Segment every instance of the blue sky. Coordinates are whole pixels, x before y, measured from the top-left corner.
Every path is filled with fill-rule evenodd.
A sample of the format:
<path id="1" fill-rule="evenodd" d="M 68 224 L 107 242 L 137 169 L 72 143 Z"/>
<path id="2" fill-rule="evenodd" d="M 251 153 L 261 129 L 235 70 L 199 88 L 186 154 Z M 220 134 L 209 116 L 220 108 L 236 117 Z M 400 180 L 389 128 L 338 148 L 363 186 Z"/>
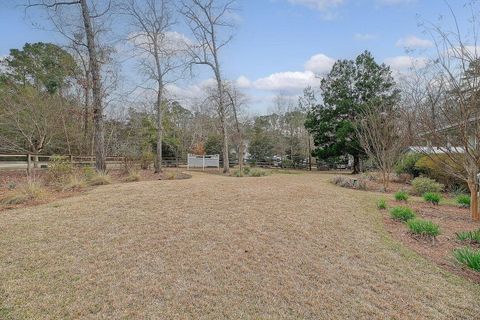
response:
<path id="1" fill-rule="evenodd" d="M 405 56 L 405 47 L 415 49 L 421 60 L 432 44 L 417 23 L 423 20 L 436 21 L 440 14 L 448 15 L 448 8 L 444 1 L 436 0 L 239 0 L 238 21 L 234 40 L 225 50 L 221 58 L 225 77 L 237 82 L 250 97 L 252 112 L 265 113 L 271 106 L 273 97 L 279 94 L 294 96 L 300 94 L 303 87 L 308 84 L 318 86 L 319 81 L 314 75 L 326 73 L 335 59 L 353 58 L 364 50 L 370 50 L 379 62 L 391 63 L 393 69 L 400 70 L 408 65 L 409 61 Z M 35 28 L 25 16 L 23 9 L 11 4 L 15 1 L 0 0 L 0 57 L 8 54 L 8 49 L 21 47 L 25 42 L 48 41 L 61 43 L 62 39 L 59 35 Z M 183 82 L 173 89 L 176 93 L 188 95 L 201 90 L 199 84 L 210 76 L 204 71 L 199 71 L 198 76 L 187 83 Z M 461 18 L 464 13 L 461 8 L 460 1 L 449 1 Z"/>

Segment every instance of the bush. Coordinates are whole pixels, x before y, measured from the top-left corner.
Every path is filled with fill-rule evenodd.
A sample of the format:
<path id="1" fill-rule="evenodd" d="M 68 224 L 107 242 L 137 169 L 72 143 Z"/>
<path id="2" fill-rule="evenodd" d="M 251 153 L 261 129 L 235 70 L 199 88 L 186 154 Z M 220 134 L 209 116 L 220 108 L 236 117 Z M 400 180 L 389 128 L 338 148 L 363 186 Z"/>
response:
<path id="1" fill-rule="evenodd" d="M 399 201 L 403 201 L 407 202 L 409 197 L 408 193 L 404 191 L 400 191 L 396 192 L 394 196 L 395 200 Z"/>
<path id="2" fill-rule="evenodd" d="M 340 175 L 338 176 L 334 176 L 331 181 L 332 183 L 341 187 L 348 188 L 352 189 L 367 190 L 367 185 L 366 180 L 361 178 L 355 179 Z"/>
<path id="3" fill-rule="evenodd" d="M 471 202 L 471 197 L 468 195 L 459 195 L 456 199 L 457 204 L 461 207 L 464 208 L 470 208 Z"/>
<path id="4" fill-rule="evenodd" d="M 407 220 L 407 225 L 410 231 L 411 232 L 419 235 L 432 237 L 434 238 L 440 234 L 439 225 L 427 220 L 416 218 L 417 219 L 412 219 L 408 221 Z"/>
<path id="5" fill-rule="evenodd" d="M 255 169 L 251 169 L 249 173 L 249 176 L 254 177 L 258 177 L 265 176 L 269 173 L 267 171 L 259 168 L 253 168 Z"/>
<path id="6" fill-rule="evenodd" d="M 421 172 L 419 170 L 416 166 L 417 161 L 423 156 L 419 153 L 407 153 L 398 161 L 395 167 L 395 172 L 399 175 L 406 174 L 410 175 L 414 177 L 418 177 L 419 176 Z"/>
<path id="7" fill-rule="evenodd" d="M 64 183 L 67 178 L 73 173 L 73 166 L 69 159 L 65 157 L 59 156 L 54 156 L 50 158 L 47 173 L 47 178 L 48 182 L 55 184 L 60 184 Z"/>
<path id="8" fill-rule="evenodd" d="M 402 207 L 394 207 L 390 212 L 391 218 L 395 220 L 403 221 L 405 222 L 416 217 L 415 213 L 410 208 Z"/>
<path id="9" fill-rule="evenodd" d="M 438 193 L 428 192 L 424 194 L 423 197 L 425 201 L 430 203 L 434 205 L 438 205 L 440 202 L 442 198 L 442 196 Z"/>
<path id="10" fill-rule="evenodd" d="M 385 199 L 379 199 L 377 202 L 377 208 L 380 210 L 386 210 L 387 208 L 387 203 Z"/>
<path id="11" fill-rule="evenodd" d="M 88 181 L 89 185 L 93 186 L 106 185 L 110 184 L 111 182 L 111 178 L 105 173 L 99 173 L 101 172 L 97 173 Z"/>
<path id="12" fill-rule="evenodd" d="M 43 187 L 40 183 L 33 181 L 28 181 L 27 183 L 22 185 L 11 193 L 4 197 L 5 198 L 0 199 L 0 203 L 7 205 L 13 205 L 22 204 L 27 202 L 31 200 L 37 200 L 43 197 L 45 191 Z"/>
<path id="13" fill-rule="evenodd" d="M 440 182 L 445 185 L 450 187 L 453 186 L 460 186 L 467 187 L 464 181 L 454 177 L 445 170 L 445 168 L 447 165 L 450 169 L 462 174 L 464 174 L 464 168 L 460 165 L 463 161 L 460 159 L 452 159 L 451 156 L 444 154 L 439 154 L 435 155 L 424 156 L 419 159 L 415 165 L 418 169 L 420 173 L 430 178 Z M 462 156 L 459 154 L 460 158 Z"/>
<path id="14" fill-rule="evenodd" d="M 251 170 L 251 168 L 247 166 L 242 168 L 244 169 L 243 170 L 244 174 L 249 175 Z"/>
<path id="15" fill-rule="evenodd" d="M 480 244 L 480 229 L 472 231 L 465 231 L 456 233 L 457 239 L 462 242 L 467 242 L 471 243 Z"/>
<path id="16" fill-rule="evenodd" d="M 444 188 L 445 187 L 441 184 L 432 179 L 424 177 L 417 177 L 419 178 L 415 178 L 412 182 L 412 185 L 416 194 L 418 195 L 422 195 L 428 192 L 437 193 L 441 192 Z"/>
<path id="17" fill-rule="evenodd" d="M 470 248 L 460 248 L 462 249 L 458 249 L 454 250 L 454 256 L 458 262 L 459 262 L 474 270 L 479 271 L 480 271 L 480 250 L 473 250 Z"/>

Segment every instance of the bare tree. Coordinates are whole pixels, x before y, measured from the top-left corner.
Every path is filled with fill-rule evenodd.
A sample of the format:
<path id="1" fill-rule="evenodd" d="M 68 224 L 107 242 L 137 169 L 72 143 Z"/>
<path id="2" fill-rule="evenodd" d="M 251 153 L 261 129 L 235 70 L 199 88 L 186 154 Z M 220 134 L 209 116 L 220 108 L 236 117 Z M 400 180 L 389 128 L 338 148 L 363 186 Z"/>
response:
<path id="1" fill-rule="evenodd" d="M 76 14 L 80 16 L 83 23 L 83 31 L 86 41 L 86 46 L 88 53 L 89 68 L 88 69 L 91 76 L 92 96 L 93 100 L 92 102 L 95 131 L 94 137 L 95 153 L 95 166 L 98 171 L 106 171 L 105 152 L 104 123 L 103 97 L 105 91 L 102 89 L 101 72 L 101 65 L 99 61 L 99 53 L 97 39 L 97 33 L 95 29 L 95 20 L 104 15 L 108 12 L 111 6 L 111 0 L 107 1 L 104 9 L 99 8 L 99 3 L 88 4 L 87 0 L 73 0 L 69 1 L 55 0 L 29 0 L 26 8 L 37 7 L 42 7 L 48 10 L 51 18 L 58 13 L 62 7 L 74 8 Z M 55 25 L 55 19 L 51 20 Z"/>
<path id="2" fill-rule="evenodd" d="M 185 65 L 185 59 L 182 59 L 184 55 L 186 42 L 179 34 L 171 31 L 172 26 L 176 24 L 172 3 L 170 0 L 126 0 L 123 10 L 130 18 L 130 22 L 134 29 L 128 38 L 134 45 L 140 64 L 142 70 L 147 77 L 146 82 L 154 81 L 155 85 L 154 90 L 156 95 L 155 108 L 156 112 L 157 140 L 155 164 L 155 173 L 162 172 L 162 150 L 163 122 L 164 108 L 167 102 L 165 95 L 165 87 L 173 82 L 178 78 L 176 72 Z"/>
<path id="3" fill-rule="evenodd" d="M 222 38 L 222 29 L 231 29 L 233 25 L 232 13 L 235 0 L 224 1 L 222 0 L 182 0 L 181 12 L 184 15 L 194 37 L 196 42 L 189 46 L 189 51 L 191 55 L 193 64 L 204 65 L 209 66 L 214 74 L 218 91 L 216 105 L 222 131 L 223 141 L 223 173 L 229 173 L 229 154 L 228 135 L 227 112 L 228 101 L 225 92 L 219 56 L 221 49 L 227 45 L 232 39 L 231 35 Z"/>
<path id="4" fill-rule="evenodd" d="M 225 89 L 233 115 L 235 124 L 235 132 L 234 139 L 236 140 L 238 147 L 238 154 L 239 172 L 240 176 L 243 176 L 243 170 L 245 147 L 245 134 L 243 126 L 240 120 L 240 114 L 239 116 L 240 108 L 245 104 L 245 97 L 238 89 L 234 84 L 228 82 L 228 86 Z"/>
<path id="5" fill-rule="evenodd" d="M 388 191 L 390 181 L 390 177 L 396 163 L 405 149 L 406 141 L 404 131 L 400 117 L 400 110 L 394 105 L 387 105 L 380 102 L 369 105 L 360 112 L 355 128 L 360 143 L 369 158 L 382 173 L 383 187 L 384 191 Z"/>
<path id="6" fill-rule="evenodd" d="M 477 19 L 478 5 L 471 1 L 467 7 L 471 10 L 471 17 L 468 21 L 469 31 L 461 30 L 455 12 L 451 11 L 451 27 L 446 27 L 435 24 L 426 23 L 425 28 L 430 34 L 436 45 L 436 54 L 428 68 L 422 71 L 421 76 L 415 78 L 414 87 L 422 88 L 423 94 L 415 100 L 418 116 L 417 138 L 427 156 L 440 165 L 450 175 L 467 182 L 471 195 L 471 216 L 474 221 L 480 221 L 480 215 L 478 209 L 478 175 L 480 171 L 480 107 L 479 103 L 480 93 L 480 61 L 478 41 Z"/>

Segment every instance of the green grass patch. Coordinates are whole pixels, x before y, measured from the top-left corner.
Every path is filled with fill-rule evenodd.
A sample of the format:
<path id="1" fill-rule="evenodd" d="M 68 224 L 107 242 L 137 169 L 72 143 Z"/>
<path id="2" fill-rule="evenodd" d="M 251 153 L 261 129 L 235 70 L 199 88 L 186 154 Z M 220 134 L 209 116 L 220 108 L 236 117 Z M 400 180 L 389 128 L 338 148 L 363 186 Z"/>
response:
<path id="1" fill-rule="evenodd" d="M 432 237 L 434 238 L 440 234 L 440 230 L 439 225 L 436 224 L 428 220 L 421 219 L 419 218 L 415 218 L 417 219 L 412 219 L 408 221 L 407 220 L 407 225 L 410 231 L 411 232 L 419 235 Z"/>
<path id="2" fill-rule="evenodd" d="M 379 199 L 377 202 L 377 208 L 380 210 L 386 210 L 387 208 L 387 201 L 384 199 Z"/>
<path id="3" fill-rule="evenodd" d="M 480 229 L 472 231 L 464 231 L 456 233 L 456 236 L 459 241 L 464 242 L 480 244 Z"/>
<path id="4" fill-rule="evenodd" d="M 468 195 L 460 195 L 456 197 L 456 202 L 460 207 L 465 208 L 470 208 L 471 202 L 471 197 Z"/>
<path id="5" fill-rule="evenodd" d="M 457 261 L 470 268 L 477 271 L 480 271 L 480 250 L 474 250 L 470 248 L 466 247 L 467 248 L 463 248 L 454 250 L 454 257 L 455 257 Z"/>
<path id="6" fill-rule="evenodd" d="M 409 208 L 405 207 L 396 207 L 391 209 L 390 214 L 390 215 L 392 219 L 401 221 L 405 222 L 409 220 L 414 219 L 416 216 L 413 210 Z"/>
<path id="7" fill-rule="evenodd" d="M 434 205 L 439 205 L 440 201 L 441 201 L 442 197 L 439 193 L 431 192 L 426 192 L 423 196 L 423 198 L 425 201 L 430 203 Z"/>
<path id="8" fill-rule="evenodd" d="M 407 192 L 405 191 L 399 191 L 394 194 L 394 196 L 395 200 L 400 201 L 408 202 L 409 196 Z"/>

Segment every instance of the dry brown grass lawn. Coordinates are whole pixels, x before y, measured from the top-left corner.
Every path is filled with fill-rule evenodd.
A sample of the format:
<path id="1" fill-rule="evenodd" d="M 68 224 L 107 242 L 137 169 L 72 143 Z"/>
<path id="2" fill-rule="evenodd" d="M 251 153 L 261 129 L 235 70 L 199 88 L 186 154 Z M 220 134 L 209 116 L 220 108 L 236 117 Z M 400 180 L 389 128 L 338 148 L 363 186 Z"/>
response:
<path id="1" fill-rule="evenodd" d="M 104 186 L 75 197 L 40 206 L 2 212 L 0 218 L 0 318 L 70 319 L 74 318 L 207 319 L 476 319 L 480 313 L 480 286 L 443 271 L 392 240 L 384 230 L 381 214 L 375 208 L 376 194 L 338 188 L 328 183 L 329 176 L 321 174 L 275 175 L 259 178 L 237 178 L 195 173 L 193 179 L 174 181 L 151 181 Z"/>

